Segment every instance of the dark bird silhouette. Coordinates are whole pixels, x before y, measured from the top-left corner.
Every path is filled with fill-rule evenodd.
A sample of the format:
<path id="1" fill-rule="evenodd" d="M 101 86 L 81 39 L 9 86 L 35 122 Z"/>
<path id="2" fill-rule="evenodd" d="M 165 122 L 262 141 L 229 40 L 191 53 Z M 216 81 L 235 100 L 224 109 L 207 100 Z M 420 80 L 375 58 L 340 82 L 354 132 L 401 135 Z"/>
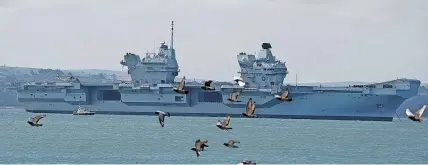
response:
<path id="1" fill-rule="evenodd" d="M 423 122 L 421 121 L 423 121 L 423 117 L 422 116 L 426 107 L 426 105 L 425 105 L 414 114 L 408 109 L 406 109 L 406 113 L 407 117 L 413 121 Z"/>
<path id="2" fill-rule="evenodd" d="M 229 125 L 230 121 L 230 117 L 228 114 L 225 118 L 225 120 L 223 121 L 218 120 L 218 123 L 217 121 L 216 126 L 222 130 L 227 130 L 228 132 L 228 130 L 233 128 L 229 127 L 226 127 Z"/>
<path id="3" fill-rule="evenodd" d="M 43 114 L 40 114 L 42 115 L 38 115 L 34 117 L 30 118 L 28 118 L 30 119 L 26 122 L 32 126 L 37 126 L 35 127 L 43 126 L 43 124 L 39 124 L 38 122 L 47 115 Z"/>
<path id="4" fill-rule="evenodd" d="M 230 98 L 227 99 L 228 101 L 233 102 L 242 102 L 238 100 L 238 96 L 241 94 L 239 92 L 235 92 L 231 94 Z"/>
<path id="5" fill-rule="evenodd" d="M 289 89 L 287 88 L 282 94 L 281 96 L 277 95 L 275 95 L 275 98 L 281 101 L 286 101 L 291 102 L 292 100 L 292 98 L 289 98 Z"/>
<path id="6" fill-rule="evenodd" d="M 200 141 L 202 142 L 201 149 L 203 152 L 205 147 L 210 147 L 207 145 L 208 141 L 206 140 L 204 141 Z"/>
<path id="7" fill-rule="evenodd" d="M 241 114 L 244 115 L 244 116 L 250 118 L 254 118 L 258 116 L 254 115 L 256 107 L 255 101 L 254 103 L 252 100 L 252 98 L 250 98 L 247 103 L 246 108 L 246 112 Z"/>
<path id="8" fill-rule="evenodd" d="M 188 94 L 188 90 L 185 89 L 185 77 L 183 77 L 183 78 L 177 87 L 174 87 L 173 90 L 174 91 L 178 93 L 184 94 Z"/>
<path id="9" fill-rule="evenodd" d="M 208 141 L 202 141 L 199 139 L 195 141 L 195 148 L 191 148 L 191 150 L 195 151 L 198 158 L 200 155 L 202 150 L 203 152 L 204 148 L 204 147 L 208 147 L 209 146 L 205 143 L 208 143 Z"/>
<path id="10" fill-rule="evenodd" d="M 245 161 L 241 161 L 241 162 L 237 164 L 240 165 L 256 165 L 256 162 L 254 162 L 250 160 L 243 160 Z"/>
<path id="11" fill-rule="evenodd" d="M 228 143 L 224 143 L 223 145 L 227 147 L 236 148 L 237 148 L 239 147 L 233 144 L 237 143 L 241 143 L 239 141 L 231 140 L 229 140 Z"/>
<path id="12" fill-rule="evenodd" d="M 170 117 L 170 113 L 169 112 L 157 111 L 154 113 L 158 116 L 159 122 L 162 128 L 164 127 L 164 125 L 165 115 L 169 117 Z"/>
<path id="13" fill-rule="evenodd" d="M 215 90 L 215 88 L 211 86 L 211 83 L 214 81 L 211 80 L 206 81 L 204 84 L 205 85 L 201 87 L 202 89 L 207 90 Z"/>

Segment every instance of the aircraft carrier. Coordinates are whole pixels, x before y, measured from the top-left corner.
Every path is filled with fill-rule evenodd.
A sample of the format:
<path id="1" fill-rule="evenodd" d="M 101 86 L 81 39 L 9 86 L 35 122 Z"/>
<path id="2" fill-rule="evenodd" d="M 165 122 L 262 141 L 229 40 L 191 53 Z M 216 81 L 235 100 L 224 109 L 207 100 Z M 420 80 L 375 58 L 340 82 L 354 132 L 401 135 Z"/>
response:
<path id="1" fill-rule="evenodd" d="M 179 67 L 176 57 L 173 41 L 173 23 L 172 25 L 170 46 L 162 42 L 157 53 L 148 53 L 143 57 L 127 52 L 120 64 L 126 66 L 132 81 L 122 81 L 101 83 L 85 82 L 74 76 L 57 76 L 58 80 L 47 82 L 30 82 L 22 83 L 16 86 L 18 100 L 28 112 L 39 113 L 62 113 L 71 114 L 77 107 L 81 106 L 98 114 L 137 115 L 154 115 L 155 111 L 161 110 L 169 113 L 173 116 L 195 116 L 218 117 L 228 115 L 232 117 L 244 117 L 247 102 L 251 99 L 255 105 L 255 114 L 259 118 L 319 119 L 334 120 L 359 120 L 392 121 L 396 110 L 405 99 L 416 96 L 421 82 L 413 79 L 397 79 L 373 84 L 341 86 L 335 87 L 286 85 L 282 84 L 288 73 L 285 62 L 276 59 L 272 52 L 272 47 L 270 43 L 263 43 L 262 48 L 257 55 L 249 54 L 242 52 L 237 55 L 237 60 L 240 67 L 239 75 L 232 80 L 235 74 L 231 74 L 231 82 L 220 82 L 213 80 L 209 89 L 204 87 L 204 83 L 187 80 L 183 77 L 180 81 L 174 81 L 179 72 Z M 288 90 L 288 100 L 277 99 L 274 95 L 281 95 Z M 239 93 L 235 100 L 230 99 L 233 93 Z M 187 92 L 180 92 L 177 87 Z"/>

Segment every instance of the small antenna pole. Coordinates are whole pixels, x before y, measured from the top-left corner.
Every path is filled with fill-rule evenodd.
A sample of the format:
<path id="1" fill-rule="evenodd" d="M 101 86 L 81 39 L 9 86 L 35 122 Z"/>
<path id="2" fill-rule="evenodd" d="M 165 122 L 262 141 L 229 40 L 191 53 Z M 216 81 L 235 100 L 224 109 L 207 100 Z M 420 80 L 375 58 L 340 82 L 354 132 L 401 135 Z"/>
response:
<path id="1" fill-rule="evenodd" d="M 174 43 L 173 45 L 174 37 L 173 39 L 174 35 L 174 21 L 172 21 L 171 26 L 171 42 L 170 40 L 171 44 L 170 42 L 171 46 L 170 44 L 170 49 L 173 49 Z"/>
<path id="2" fill-rule="evenodd" d="M 297 87 L 298 75 L 296 73 L 295 85 L 297 89 Z"/>

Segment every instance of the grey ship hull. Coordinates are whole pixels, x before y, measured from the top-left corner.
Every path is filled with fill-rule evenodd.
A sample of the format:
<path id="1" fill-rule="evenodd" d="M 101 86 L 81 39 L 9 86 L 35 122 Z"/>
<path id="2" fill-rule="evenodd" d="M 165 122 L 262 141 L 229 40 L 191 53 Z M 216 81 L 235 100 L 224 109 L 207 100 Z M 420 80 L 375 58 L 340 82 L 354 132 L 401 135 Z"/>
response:
<path id="1" fill-rule="evenodd" d="M 375 98 L 372 104 L 362 103 L 365 99 L 356 100 L 348 103 L 355 105 L 361 104 L 361 106 L 355 107 L 351 107 L 348 105 L 339 106 L 330 104 L 331 105 L 323 105 L 333 107 L 329 109 L 320 108 L 320 104 L 307 105 L 304 103 L 294 103 L 291 105 L 284 105 L 287 103 L 282 103 L 273 108 L 257 108 L 256 112 L 257 118 L 272 118 L 295 119 L 310 119 L 333 120 L 350 120 L 373 121 L 392 121 L 396 109 L 405 99 L 399 97 L 387 98 L 389 99 Z M 99 103 L 95 105 L 84 106 L 89 109 L 93 109 L 98 114 L 131 115 L 155 115 L 154 112 L 160 110 L 168 112 L 173 116 L 186 116 L 209 117 L 223 117 L 228 114 L 232 117 L 245 117 L 241 114 L 245 111 L 245 107 L 237 108 L 232 108 L 214 103 L 205 103 L 189 107 L 155 106 L 130 106 L 124 105 L 119 101 L 108 101 L 110 102 Z M 32 104 L 27 104 L 32 109 L 26 109 L 27 112 L 38 113 L 51 113 L 72 114 L 74 106 L 66 103 L 62 104 L 53 102 L 49 105 L 36 103 Z M 377 109 L 377 102 L 388 106 L 382 111 Z M 333 95 L 330 97 L 343 97 L 339 95 Z M 388 104 L 389 101 L 396 102 L 396 104 Z M 60 108 L 53 109 L 49 107 L 62 107 Z M 347 101 L 345 99 L 337 101 Z"/>
<path id="2" fill-rule="evenodd" d="M 27 90 L 19 91 L 18 101 L 22 103 L 28 112 L 39 113 L 60 113 L 71 114 L 79 104 L 84 107 L 99 114 L 132 115 L 154 115 L 154 112 L 160 110 L 168 112 L 173 116 L 221 117 L 227 115 L 234 117 L 244 117 L 245 107 L 248 99 L 251 98 L 256 102 L 256 110 L 255 114 L 259 118 L 311 119 L 342 120 L 383 121 L 392 121 L 394 116 L 396 115 L 395 111 L 407 97 L 404 95 L 411 95 L 411 90 L 396 91 L 392 94 L 385 93 L 386 89 L 371 89 L 371 93 L 364 94 L 356 88 L 333 88 L 303 87 L 291 87 L 291 92 L 292 102 L 283 102 L 275 99 L 270 92 L 244 92 L 238 99 L 242 101 L 238 103 L 232 103 L 227 100 L 230 92 L 225 89 L 214 91 L 202 91 L 199 86 L 195 87 L 189 87 L 190 93 L 186 95 L 173 92 L 171 88 L 147 90 L 112 89 L 112 86 L 87 86 L 81 85 L 82 89 L 70 90 L 66 93 L 61 93 L 65 91 L 47 92 L 46 98 L 30 98 L 33 92 Z M 79 95 L 89 96 L 86 101 L 65 101 L 67 96 L 81 96 Z M 405 80 L 417 89 L 417 87 L 420 82 L 416 80 Z M 111 92 L 102 94 L 105 89 Z M 390 85 L 395 82 L 389 82 Z M 52 97 L 48 98 L 50 94 Z M 60 98 L 54 98 L 56 96 Z"/>

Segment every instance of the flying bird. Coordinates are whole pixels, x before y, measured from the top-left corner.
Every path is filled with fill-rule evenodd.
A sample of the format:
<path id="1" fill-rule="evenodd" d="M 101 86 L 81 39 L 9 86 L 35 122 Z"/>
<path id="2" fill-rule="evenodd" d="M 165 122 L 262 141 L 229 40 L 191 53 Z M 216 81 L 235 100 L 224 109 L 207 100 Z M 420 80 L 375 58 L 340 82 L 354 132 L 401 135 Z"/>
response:
<path id="1" fill-rule="evenodd" d="M 237 148 L 239 147 L 233 144 L 237 143 L 241 143 L 239 141 L 231 140 L 227 141 L 229 142 L 223 144 L 224 146 L 233 148 Z"/>
<path id="2" fill-rule="evenodd" d="M 179 84 L 178 87 L 174 87 L 173 90 L 174 91 L 178 93 L 184 94 L 188 94 L 188 90 L 185 89 L 185 77 L 183 77 L 183 78 Z"/>
<path id="3" fill-rule="evenodd" d="M 159 118 L 159 122 L 162 128 L 164 127 L 164 123 L 165 115 L 169 117 L 170 117 L 170 113 L 169 112 L 157 111 L 155 113 L 158 117 Z"/>
<path id="4" fill-rule="evenodd" d="M 205 147 L 210 147 L 207 145 L 208 141 L 206 140 L 204 141 L 200 141 L 202 142 L 201 149 L 203 152 Z"/>
<path id="5" fill-rule="evenodd" d="M 244 116 L 250 118 L 254 118 L 258 116 L 254 115 L 256 106 L 255 103 L 257 102 L 253 102 L 252 99 L 253 98 L 249 98 L 249 99 L 246 106 L 246 112 L 241 114 L 244 115 Z"/>
<path id="6" fill-rule="evenodd" d="M 287 88 L 282 94 L 281 96 L 277 95 L 275 95 L 275 98 L 278 100 L 282 101 L 286 101 L 291 102 L 292 100 L 292 98 L 289 98 L 289 89 Z"/>
<path id="7" fill-rule="evenodd" d="M 43 124 L 39 124 L 38 122 L 47 115 L 43 114 L 40 114 L 42 115 L 38 115 L 34 117 L 30 118 L 28 118 L 30 119 L 26 122 L 32 126 L 37 126 L 35 127 L 43 126 Z"/>
<path id="8" fill-rule="evenodd" d="M 229 125 L 230 121 L 230 117 L 231 116 L 227 115 L 224 121 L 217 120 L 219 121 L 216 123 L 216 126 L 222 130 L 227 130 L 228 132 L 228 130 L 233 128 L 229 127 L 226 127 Z"/>
<path id="9" fill-rule="evenodd" d="M 201 87 L 202 89 L 207 90 L 215 90 L 215 88 L 211 86 L 211 83 L 214 81 L 211 80 L 206 81 L 204 84 L 205 85 Z"/>
<path id="10" fill-rule="evenodd" d="M 256 165 L 256 162 L 254 162 L 250 160 L 246 160 L 242 161 L 236 165 Z"/>
<path id="11" fill-rule="evenodd" d="M 202 150 L 203 152 L 204 148 L 204 147 L 208 147 L 209 146 L 205 144 L 209 142 L 207 141 L 202 141 L 199 139 L 195 141 L 195 148 L 191 148 L 191 150 L 195 151 L 198 158 L 200 155 Z"/>
<path id="12" fill-rule="evenodd" d="M 230 98 L 226 99 L 229 101 L 232 102 L 242 102 L 238 100 L 238 96 L 241 94 L 239 92 L 235 92 L 233 93 L 232 93 Z"/>
<path id="13" fill-rule="evenodd" d="M 423 121 L 423 117 L 422 116 L 426 107 L 426 105 L 425 105 L 414 114 L 408 109 L 406 109 L 406 113 L 407 117 L 413 121 L 423 122 L 421 121 Z"/>
<path id="14" fill-rule="evenodd" d="M 238 83 L 238 85 L 242 87 L 245 86 L 245 83 L 241 77 L 233 76 L 233 80 L 237 83 Z"/>

